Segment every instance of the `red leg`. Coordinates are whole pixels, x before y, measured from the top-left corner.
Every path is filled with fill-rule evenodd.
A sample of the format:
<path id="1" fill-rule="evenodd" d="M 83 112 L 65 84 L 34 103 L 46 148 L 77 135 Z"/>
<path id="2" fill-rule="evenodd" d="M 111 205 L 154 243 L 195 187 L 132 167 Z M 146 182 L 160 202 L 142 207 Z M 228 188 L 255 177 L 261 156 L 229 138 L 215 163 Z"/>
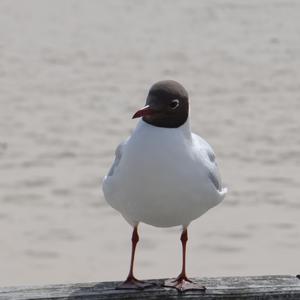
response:
<path id="1" fill-rule="evenodd" d="M 190 290 L 198 290 L 205 291 L 206 288 L 204 286 L 200 285 L 197 283 L 195 283 L 189 279 L 188 278 L 186 274 L 186 246 L 188 238 L 188 234 L 187 229 L 184 229 L 181 235 L 182 251 L 182 268 L 181 272 L 175 280 L 167 280 L 164 285 L 168 287 L 176 288 L 178 291 L 183 292 Z"/>
<path id="2" fill-rule="evenodd" d="M 136 246 L 139 240 L 139 234 L 138 236 L 137 226 L 135 226 L 133 230 L 132 237 L 132 246 L 131 257 L 130 268 L 129 273 L 126 280 L 117 287 L 117 289 L 144 289 L 144 288 L 152 286 L 152 284 L 146 283 L 135 278 L 133 274 L 134 261 L 135 255 Z"/>

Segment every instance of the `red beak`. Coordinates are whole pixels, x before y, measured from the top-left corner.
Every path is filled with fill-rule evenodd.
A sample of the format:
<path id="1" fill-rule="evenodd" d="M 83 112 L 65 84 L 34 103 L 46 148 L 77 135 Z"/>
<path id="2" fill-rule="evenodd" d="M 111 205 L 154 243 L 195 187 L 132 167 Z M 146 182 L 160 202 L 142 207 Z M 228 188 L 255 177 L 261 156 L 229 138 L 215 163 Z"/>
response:
<path id="1" fill-rule="evenodd" d="M 155 113 L 155 109 L 154 111 L 152 108 L 151 109 L 149 105 L 147 105 L 145 106 L 139 110 L 133 115 L 132 119 L 142 117 L 147 115 L 151 115 L 151 114 Z"/>

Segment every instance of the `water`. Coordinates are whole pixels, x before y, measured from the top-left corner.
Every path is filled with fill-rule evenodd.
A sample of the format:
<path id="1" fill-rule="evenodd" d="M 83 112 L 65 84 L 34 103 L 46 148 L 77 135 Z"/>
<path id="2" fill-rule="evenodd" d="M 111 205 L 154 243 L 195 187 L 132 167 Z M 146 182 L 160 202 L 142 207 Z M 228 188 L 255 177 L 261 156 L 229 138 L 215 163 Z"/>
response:
<path id="1" fill-rule="evenodd" d="M 300 104 L 300 42 L 299 2 L 295 1 L 241 1 L 237 0 L 217 1 L 57 1 L 4 1 L 0 3 L 0 264 L 0 285 L 116 280 L 122 280 L 128 271 L 131 229 L 121 217 L 104 202 L 100 183 L 113 159 L 113 152 L 118 143 L 129 135 L 137 122 L 130 117 L 144 102 L 149 86 L 157 80 L 170 78 L 180 81 L 190 93 L 193 130 L 208 140 L 215 150 L 224 180 L 230 191 L 224 202 L 191 225 L 188 249 L 188 269 L 191 276 L 206 276 L 268 274 L 296 274 L 299 270 L 300 230 L 299 220 Z M 137 254 L 136 272 L 138 277 L 151 278 L 176 276 L 180 268 L 179 228 L 160 229 L 142 225 L 140 229 L 141 239 Z"/>

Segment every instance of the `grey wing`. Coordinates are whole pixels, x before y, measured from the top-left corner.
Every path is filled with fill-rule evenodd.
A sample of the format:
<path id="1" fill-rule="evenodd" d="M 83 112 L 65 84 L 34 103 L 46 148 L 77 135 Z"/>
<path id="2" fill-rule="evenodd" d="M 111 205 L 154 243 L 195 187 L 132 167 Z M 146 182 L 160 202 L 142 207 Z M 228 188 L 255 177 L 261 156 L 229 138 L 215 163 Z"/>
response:
<path id="1" fill-rule="evenodd" d="M 126 143 L 126 141 L 122 143 L 116 148 L 115 155 L 115 159 L 109 171 L 107 176 L 113 176 L 113 175 L 121 160 L 122 154 L 122 149 Z"/>
<path id="2" fill-rule="evenodd" d="M 202 148 L 204 153 L 205 159 L 205 165 L 207 169 L 207 171 L 208 177 L 212 183 L 218 191 L 222 191 L 222 183 L 221 176 L 219 170 L 218 165 L 216 161 L 216 157 L 214 152 L 212 148 L 205 140 L 198 136 L 197 136 Z"/>
<path id="3" fill-rule="evenodd" d="M 213 151 L 210 146 L 206 149 L 208 160 L 209 161 L 207 165 L 208 171 L 208 176 L 211 181 L 217 190 L 220 191 L 222 190 L 222 183 L 221 178 L 218 167 L 215 157 L 215 155 Z"/>
<path id="4" fill-rule="evenodd" d="M 217 190 L 220 191 L 222 190 L 222 184 L 221 177 L 216 160 L 215 161 L 215 156 L 213 152 L 210 152 L 209 149 L 207 154 L 209 158 L 211 163 L 208 169 L 208 176 L 211 181 Z"/>

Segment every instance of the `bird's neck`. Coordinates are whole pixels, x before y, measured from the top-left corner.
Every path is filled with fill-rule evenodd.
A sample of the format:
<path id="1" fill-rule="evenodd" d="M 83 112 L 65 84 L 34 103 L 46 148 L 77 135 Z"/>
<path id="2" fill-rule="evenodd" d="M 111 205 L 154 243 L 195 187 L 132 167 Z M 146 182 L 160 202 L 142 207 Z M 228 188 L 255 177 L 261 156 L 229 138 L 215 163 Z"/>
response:
<path id="1" fill-rule="evenodd" d="M 176 128 L 173 128 L 157 127 L 150 124 L 149 124 L 141 119 L 138 124 L 137 127 L 137 129 L 143 127 L 147 127 L 151 128 L 155 130 L 174 131 L 181 131 L 185 138 L 190 139 L 191 139 L 191 130 L 190 121 L 189 117 L 188 117 L 185 123 L 182 125 Z"/>

